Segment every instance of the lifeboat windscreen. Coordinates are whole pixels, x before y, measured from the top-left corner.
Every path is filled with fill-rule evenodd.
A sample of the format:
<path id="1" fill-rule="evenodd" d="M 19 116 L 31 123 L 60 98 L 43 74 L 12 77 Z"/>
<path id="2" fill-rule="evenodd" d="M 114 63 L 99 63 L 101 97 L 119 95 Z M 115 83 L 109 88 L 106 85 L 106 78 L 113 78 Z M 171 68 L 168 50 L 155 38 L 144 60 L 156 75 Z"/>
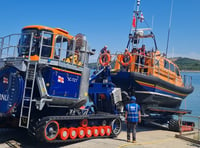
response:
<path id="1" fill-rule="evenodd" d="M 23 29 L 22 32 L 21 37 L 19 41 L 18 52 L 19 56 L 29 56 L 29 51 L 31 52 L 30 55 L 30 56 L 39 55 L 40 53 L 41 43 L 42 41 L 42 47 L 41 56 L 46 57 L 50 57 L 51 53 L 52 46 L 53 34 L 50 32 L 45 31 L 43 30 L 39 30 L 35 28 L 29 28 L 27 29 Z M 43 33 L 41 32 L 44 31 Z"/>

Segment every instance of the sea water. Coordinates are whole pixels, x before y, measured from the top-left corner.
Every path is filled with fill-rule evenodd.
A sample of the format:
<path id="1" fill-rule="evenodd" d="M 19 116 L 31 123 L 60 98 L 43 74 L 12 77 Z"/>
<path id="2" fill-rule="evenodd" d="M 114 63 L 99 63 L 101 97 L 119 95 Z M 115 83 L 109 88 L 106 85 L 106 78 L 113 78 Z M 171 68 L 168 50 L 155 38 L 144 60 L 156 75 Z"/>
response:
<path id="1" fill-rule="evenodd" d="M 194 91 L 186 97 L 182 103 L 180 108 L 183 109 L 192 110 L 192 114 L 190 115 L 199 116 L 200 116 L 200 72 L 183 72 L 180 74 L 185 75 L 192 76 L 192 84 L 194 88 Z"/>

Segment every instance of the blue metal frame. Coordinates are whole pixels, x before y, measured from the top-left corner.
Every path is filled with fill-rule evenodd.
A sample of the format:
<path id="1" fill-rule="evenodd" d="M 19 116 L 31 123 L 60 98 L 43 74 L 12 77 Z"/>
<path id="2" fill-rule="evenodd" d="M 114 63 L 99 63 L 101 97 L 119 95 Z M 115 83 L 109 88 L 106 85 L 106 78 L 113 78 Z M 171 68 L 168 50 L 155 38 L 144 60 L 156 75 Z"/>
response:
<path id="1" fill-rule="evenodd" d="M 115 86 L 112 82 L 111 79 L 110 75 L 110 71 L 109 67 L 104 67 L 106 68 L 101 69 L 98 73 L 92 76 L 91 76 L 89 88 L 89 96 L 93 103 L 97 108 L 98 111 L 106 112 L 114 114 L 116 114 L 118 113 L 116 109 L 116 107 L 113 101 L 112 91 L 114 90 Z"/>
<path id="2" fill-rule="evenodd" d="M 13 67 L 6 67 L 0 71 L 0 86 L 3 86 L 1 87 L 0 88 L 0 112 L 3 113 L 9 113 L 10 109 L 11 109 L 14 107 L 19 107 L 17 106 L 21 103 L 24 86 L 24 80 L 21 75 L 16 75 L 18 76 L 11 75 L 14 74 L 17 72 L 17 69 Z M 13 87 L 16 89 L 12 89 L 12 86 L 13 84 Z M 4 80 L 2 79 L 6 79 L 6 81 Z M 12 80 L 12 83 L 11 82 Z"/>

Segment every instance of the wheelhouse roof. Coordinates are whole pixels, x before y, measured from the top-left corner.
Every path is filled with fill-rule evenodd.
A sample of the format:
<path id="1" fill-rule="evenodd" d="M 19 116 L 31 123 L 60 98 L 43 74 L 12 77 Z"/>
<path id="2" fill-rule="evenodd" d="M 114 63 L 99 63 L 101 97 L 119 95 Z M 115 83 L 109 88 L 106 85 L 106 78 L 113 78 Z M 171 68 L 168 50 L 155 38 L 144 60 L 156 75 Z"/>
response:
<path id="1" fill-rule="evenodd" d="M 69 34 L 69 32 L 63 29 L 59 28 L 53 28 L 45 26 L 39 25 L 29 25 L 31 26 L 26 26 L 21 30 L 28 29 L 32 28 L 30 29 L 35 28 L 41 30 L 47 30 L 51 31 L 55 34 L 59 34 L 65 36 L 69 39 L 72 39 L 73 37 L 73 36 Z"/>

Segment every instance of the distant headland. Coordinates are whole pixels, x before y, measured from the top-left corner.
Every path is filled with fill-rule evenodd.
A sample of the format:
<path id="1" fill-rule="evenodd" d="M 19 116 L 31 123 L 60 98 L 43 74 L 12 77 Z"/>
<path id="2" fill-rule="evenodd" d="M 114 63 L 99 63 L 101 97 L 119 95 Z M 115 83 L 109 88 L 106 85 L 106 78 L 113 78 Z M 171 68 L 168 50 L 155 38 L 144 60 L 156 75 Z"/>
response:
<path id="1" fill-rule="evenodd" d="M 190 71 L 195 72 L 200 71 L 200 60 L 194 59 L 183 57 L 175 57 L 173 58 L 168 58 L 171 60 L 175 62 L 175 64 L 177 64 L 181 71 Z"/>
<path id="2" fill-rule="evenodd" d="M 177 64 L 181 71 L 186 72 L 200 72 L 200 60 L 188 58 L 186 57 L 176 57 L 172 58 L 168 58 Z M 95 69 L 97 65 L 96 61 L 95 63 L 90 63 L 89 66 L 91 69 Z"/>

